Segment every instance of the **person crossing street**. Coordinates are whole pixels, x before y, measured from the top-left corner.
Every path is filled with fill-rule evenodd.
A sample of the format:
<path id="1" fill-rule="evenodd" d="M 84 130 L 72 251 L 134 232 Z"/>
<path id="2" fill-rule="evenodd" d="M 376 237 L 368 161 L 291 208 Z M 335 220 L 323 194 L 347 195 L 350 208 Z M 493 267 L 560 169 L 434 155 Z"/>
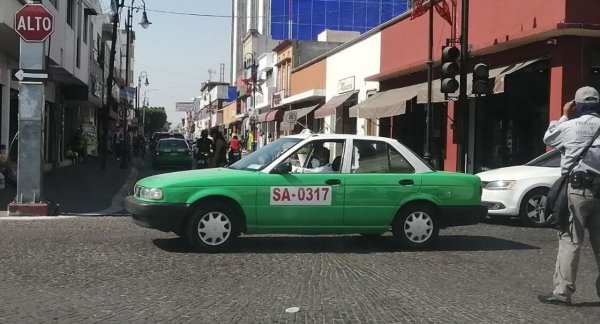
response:
<path id="1" fill-rule="evenodd" d="M 576 279 L 581 250 L 585 234 L 585 228 L 588 229 L 590 242 L 598 268 L 600 272 L 600 139 L 596 139 L 595 135 L 600 127 L 600 97 L 598 91 L 588 86 L 577 90 L 573 101 L 566 103 L 563 108 L 563 116 L 557 121 L 552 121 L 544 137 L 544 143 L 561 151 L 561 168 L 563 175 L 575 164 L 569 177 L 569 184 L 567 190 L 570 215 L 570 226 L 569 230 L 559 232 L 559 245 L 553 280 L 554 288 L 550 294 L 537 296 L 539 300 L 544 303 L 558 305 L 568 305 L 572 303 L 572 296 L 576 289 Z M 596 282 L 596 292 L 600 298 L 600 273 Z M 584 151 L 589 144 L 589 149 Z"/>

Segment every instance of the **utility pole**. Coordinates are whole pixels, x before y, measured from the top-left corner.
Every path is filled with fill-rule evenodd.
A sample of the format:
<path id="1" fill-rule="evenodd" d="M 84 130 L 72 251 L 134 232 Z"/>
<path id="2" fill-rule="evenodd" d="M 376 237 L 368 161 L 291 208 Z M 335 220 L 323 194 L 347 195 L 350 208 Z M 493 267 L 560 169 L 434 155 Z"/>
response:
<path id="1" fill-rule="evenodd" d="M 122 169 L 126 169 L 130 161 L 129 142 L 128 123 L 129 107 L 127 101 L 125 109 L 127 113 L 123 115 L 123 122 L 122 129 L 123 133 L 122 154 L 119 167 Z M 132 5 L 128 8 L 127 13 L 126 26 L 126 60 L 125 83 L 124 88 L 127 94 L 127 99 L 129 99 L 129 82 L 130 60 L 130 46 L 131 48 L 130 39 L 131 22 L 132 14 L 131 9 L 133 6 L 133 0 L 132 1 Z"/>
<path id="2" fill-rule="evenodd" d="M 466 173 L 469 168 L 469 159 L 474 157 L 468 155 L 469 147 L 469 104 L 467 94 L 467 73 L 469 61 L 468 37 L 469 15 L 469 0 L 462 0 L 461 29 L 460 46 L 461 44 L 460 67 L 460 80 L 459 78 L 460 88 L 457 109 L 456 113 L 459 121 L 458 126 L 454 129 L 460 132 L 458 139 L 459 144 L 458 165 L 459 169 Z"/>
<path id="3" fill-rule="evenodd" d="M 110 108 L 114 101 L 112 94 L 116 49 L 117 33 L 119 18 L 118 9 L 124 6 L 124 0 L 121 0 L 121 3 L 116 6 L 113 15 L 113 23 L 111 39 L 111 47 L 109 61 L 109 67 L 108 76 L 106 82 L 106 100 L 103 109 L 104 114 L 102 148 L 101 170 L 106 170 L 107 140 L 108 132 L 110 121 Z"/>
<path id="4" fill-rule="evenodd" d="M 433 62 L 433 28 L 434 8 L 433 4 L 430 4 L 429 9 L 429 20 L 428 43 L 428 59 L 427 63 L 428 69 L 427 97 L 426 114 L 426 127 L 424 149 L 424 160 L 431 165 L 432 163 L 432 158 L 430 150 L 430 141 L 431 129 L 432 93 L 433 71 L 434 60 Z"/>

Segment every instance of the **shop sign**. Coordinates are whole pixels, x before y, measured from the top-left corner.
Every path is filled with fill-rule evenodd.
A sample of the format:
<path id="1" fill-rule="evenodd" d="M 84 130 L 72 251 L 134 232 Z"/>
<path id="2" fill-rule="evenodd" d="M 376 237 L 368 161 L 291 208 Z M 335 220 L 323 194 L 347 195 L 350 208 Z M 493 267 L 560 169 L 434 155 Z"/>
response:
<path id="1" fill-rule="evenodd" d="M 120 97 L 121 101 L 125 101 L 129 104 L 133 104 L 133 100 L 136 94 L 136 88 L 127 86 L 122 86 L 120 89 Z"/>
<path id="2" fill-rule="evenodd" d="M 176 105 L 176 111 L 181 112 L 192 112 L 194 109 L 194 102 L 177 102 Z"/>
<path id="3" fill-rule="evenodd" d="M 256 97 L 256 100 L 257 104 L 259 103 L 263 103 L 264 101 L 264 95 L 259 93 L 257 93 L 255 97 Z"/>
<path id="4" fill-rule="evenodd" d="M 95 97 L 99 97 L 98 98 L 103 96 L 103 85 L 101 81 L 100 83 L 95 75 L 91 75 L 91 86 L 93 91 L 92 93 Z"/>
<path id="5" fill-rule="evenodd" d="M 272 105 L 273 107 L 277 107 L 281 105 L 283 100 L 285 96 L 285 90 L 281 90 L 272 94 Z"/>
<path id="6" fill-rule="evenodd" d="M 346 93 L 347 92 L 354 91 L 355 89 L 355 78 L 356 77 L 352 76 L 339 80 L 338 83 L 338 94 Z"/>
<path id="7" fill-rule="evenodd" d="M 86 139 L 87 147 L 87 154 L 93 156 L 98 156 L 98 142 L 96 129 L 96 125 L 90 124 L 83 124 L 82 127 L 83 135 Z"/>

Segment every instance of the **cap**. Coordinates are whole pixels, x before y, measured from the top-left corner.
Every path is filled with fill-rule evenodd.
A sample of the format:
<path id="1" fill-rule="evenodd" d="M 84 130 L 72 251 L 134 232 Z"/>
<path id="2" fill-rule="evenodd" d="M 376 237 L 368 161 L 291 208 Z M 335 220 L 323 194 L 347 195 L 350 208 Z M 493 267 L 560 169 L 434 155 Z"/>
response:
<path id="1" fill-rule="evenodd" d="M 600 97 L 598 91 L 594 88 L 589 86 L 585 86 L 578 89 L 576 92 L 574 100 L 577 103 L 597 103 L 600 101 Z"/>

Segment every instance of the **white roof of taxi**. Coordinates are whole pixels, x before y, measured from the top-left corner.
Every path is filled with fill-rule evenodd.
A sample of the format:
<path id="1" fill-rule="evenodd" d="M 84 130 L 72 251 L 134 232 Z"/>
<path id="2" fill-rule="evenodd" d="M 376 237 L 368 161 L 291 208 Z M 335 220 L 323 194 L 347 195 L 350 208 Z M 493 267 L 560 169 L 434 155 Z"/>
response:
<path id="1" fill-rule="evenodd" d="M 305 133 L 301 134 L 298 134 L 286 136 L 283 137 L 298 138 L 306 139 L 308 138 L 317 137 L 326 139 L 331 138 L 335 138 L 340 139 L 338 138 L 351 139 L 375 139 L 384 141 L 389 142 L 397 142 L 397 140 L 385 137 L 365 135 L 345 134 L 324 134 L 316 133 L 314 134 Z"/>

